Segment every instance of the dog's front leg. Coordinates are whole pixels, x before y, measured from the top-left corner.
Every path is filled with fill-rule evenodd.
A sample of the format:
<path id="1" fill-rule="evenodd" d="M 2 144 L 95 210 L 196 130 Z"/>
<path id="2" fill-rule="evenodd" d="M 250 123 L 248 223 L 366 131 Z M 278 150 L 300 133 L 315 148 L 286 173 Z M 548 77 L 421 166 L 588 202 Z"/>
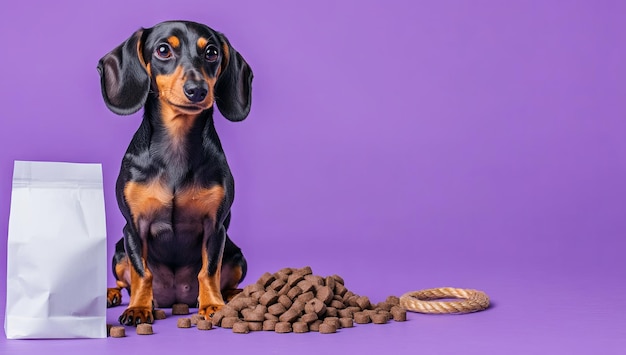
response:
<path id="1" fill-rule="evenodd" d="M 220 286 L 221 268 L 223 253 L 226 237 L 226 232 L 224 226 L 220 225 L 216 227 L 213 225 L 213 221 L 207 220 L 204 224 L 204 235 L 202 254 L 202 267 L 198 275 L 199 287 L 199 294 L 198 298 L 199 310 L 199 314 L 205 316 L 207 319 L 224 306 L 224 301 L 221 293 Z"/>
<path id="2" fill-rule="evenodd" d="M 127 325 L 136 325 L 142 323 L 153 323 L 153 303 L 152 274 L 146 262 L 146 256 L 147 246 L 145 245 L 146 241 L 143 241 L 135 235 L 134 237 L 128 227 L 125 228 L 126 251 L 127 249 L 130 274 L 130 299 L 128 308 L 122 314 L 119 318 L 120 323 Z"/>

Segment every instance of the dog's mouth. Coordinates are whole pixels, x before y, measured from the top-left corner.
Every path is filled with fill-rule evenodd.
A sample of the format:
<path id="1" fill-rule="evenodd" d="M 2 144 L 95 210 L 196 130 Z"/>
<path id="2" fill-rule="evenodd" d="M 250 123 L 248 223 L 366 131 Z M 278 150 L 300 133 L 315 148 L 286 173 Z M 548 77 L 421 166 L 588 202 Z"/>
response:
<path id="1" fill-rule="evenodd" d="M 180 110 L 184 111 L 195 112 L 199 112 L 205 110 L 206 108 L 200 105 L 182 105 L 174 104 L 172 103 L 173 106 Z"/>
<path id="2" fill-rule="evenodd" d="M 183 113 L 190 114 L 198 114 L 205 110 L 206 110 L 212 106 L 210 105 L 206 105 L 186 103 L 175 103 L 169 100 L 168 101 L 168 102 L 174 109 Z"/>

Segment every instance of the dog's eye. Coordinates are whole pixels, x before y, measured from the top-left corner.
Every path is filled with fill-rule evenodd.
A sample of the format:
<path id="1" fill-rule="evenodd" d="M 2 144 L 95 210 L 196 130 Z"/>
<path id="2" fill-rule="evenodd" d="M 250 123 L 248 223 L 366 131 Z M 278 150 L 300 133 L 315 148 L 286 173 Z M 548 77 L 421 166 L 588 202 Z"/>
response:
<path id="1" fill-rule="evenodd" d="M 211 45 L 207 47 L 205 54 L 205 60 L 207 60 L 209 62 L 215 62 L 218 58 L 218 51 L 216 46 L 212 45 Z"/>
<path id="2" fill-rule="evenodd" d="M 169 46 L 165 44 L 160 44 L 156 49 L 156 54 L 161 58 L 167 58 L 171 57 L 172 53 L 170 48 Z"/>

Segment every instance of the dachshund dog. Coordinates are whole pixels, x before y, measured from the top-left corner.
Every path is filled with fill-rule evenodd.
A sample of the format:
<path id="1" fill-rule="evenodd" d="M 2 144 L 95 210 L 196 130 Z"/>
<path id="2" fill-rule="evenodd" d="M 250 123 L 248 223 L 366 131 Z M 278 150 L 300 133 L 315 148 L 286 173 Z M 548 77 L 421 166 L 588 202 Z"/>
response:
<path id="1" fill-rule="evenodd" d="M 98 64 L 103 98 L 108 108 L 118 115 L 132 114 L 144 107 L 143 119 L 124 156 L 115 190 L 119 207 L 126 221 L 122 238 L 117 244 L 112 264 L 118 287 L 107 290 L 108 306 L 121 305 L 121 289 L 126 288 L 130 296 L 129 305 L 119 318 L 120 324 L 129 325 L 154 322 L 153 307 L 169 307 L 180 302 L 199 309 L 199 313 L 208 318 L 240 291 L 237 287 L 246 275 L 247 263 L 240 249 L 232 242 L 227 233 L 234 194 L 234 181 L 212 119 L 214 102 L 224 117 L 231 121 L 242 121 L 250 112 L 252 72 L 246 61 L 230 44 L 224 35 L 202 24 L 183 21 L 171 21 L 158 24 L 151 28 L 138 30 L 124 42 L 100 59 Z"/>

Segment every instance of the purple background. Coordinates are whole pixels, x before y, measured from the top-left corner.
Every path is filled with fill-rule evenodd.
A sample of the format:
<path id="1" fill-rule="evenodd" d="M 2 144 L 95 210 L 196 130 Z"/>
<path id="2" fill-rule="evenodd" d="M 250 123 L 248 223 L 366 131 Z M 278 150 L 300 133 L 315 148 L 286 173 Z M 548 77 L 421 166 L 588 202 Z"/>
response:
<path id="1" fill-rule="evenodd" d="M 1 10 L 0 110 L 0 259 L 5 260 L 13 160 L 102 162 L 104 171 L 109 248 L 119 237 L 123 222 L 114 199 L 114 183 L 122 156 L 141 116 L 116 117 L 102 102 L 96 65 L 99 58 L 137 30 L 171 18 L 199 21 L 225 33 L 254 69 L 252 112 L 246 121 L 234 124 L 216 116 L 217 126 L 236 180 L 237 192 L 230 235 L 244 250 L 250 266 L 246 283 L 255 281 L 262 273 L 288 266 L 311 265 L 317 274 L 342 274 L 349 289 L 378 301 L 387 296 L 424 288 L 447 286 L 483 289 L 490 295 L 495 306 L 486 312 L 463 316 L 431 316 L 411 314 L 407 323 L 362 326 L 330 336 L 258 333 L 240 337 L 222 329 L 207 334 L 176 329 L 172 318 L 154 325 L 157 335 L 147 338 L 47 341 L 7 341 L 0 335 L 0 353 L 33 354 L 48 350 L 97 354 L 133 350 L 243 351 L 307 354 L 332 349 L 368 353 L 549 353 L 614 354 L 626 352 L 626 262 L 624 257 L 626 225 L 626 3 L 622 1 L 310 1 L 100 1 L 6 1 Z M 5 307 L 5 262 L 0 269 L 0 305 Z M 109 310 L 111 323 L 123 308 Z"/>

